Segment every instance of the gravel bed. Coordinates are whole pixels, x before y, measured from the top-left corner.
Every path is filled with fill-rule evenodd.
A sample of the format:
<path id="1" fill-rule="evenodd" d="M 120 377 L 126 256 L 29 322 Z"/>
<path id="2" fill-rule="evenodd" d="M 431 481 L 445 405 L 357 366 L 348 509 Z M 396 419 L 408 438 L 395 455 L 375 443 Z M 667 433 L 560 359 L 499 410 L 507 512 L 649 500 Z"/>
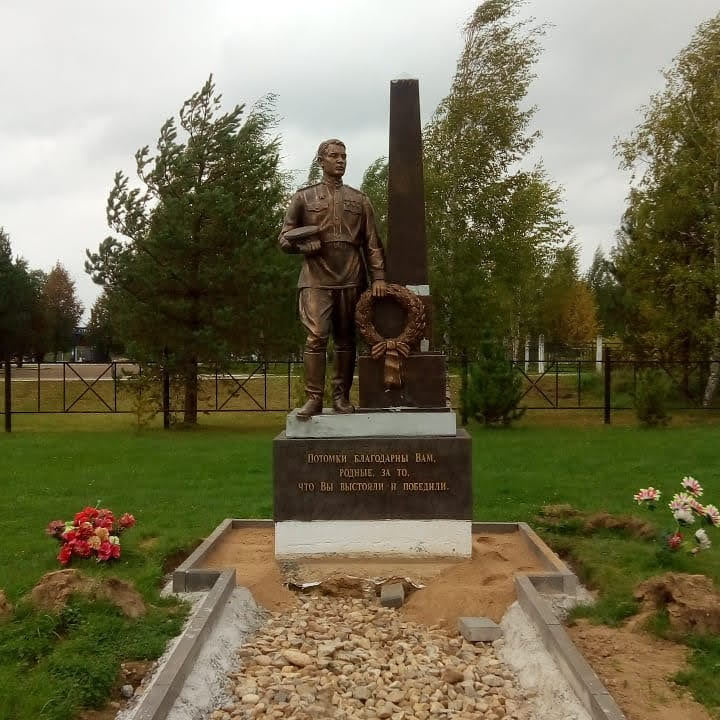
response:
<path id="1" fill-rule="evenodd" d="M 289 613 L 272 613 L 269 620 L 239 652 L 240 666 L 230 674 L 232 700 L 210 713 L 211 720 L 290 718 L 301 720 L 344 719 L 423 720 L 448 717 L 470 720 L 529 720 L 533 715 L 532 706 L 511 670 L 498 657 L 493 645 L 468 643 L 458 635 L 450 636 L 439 627 L 426 627 L 405 621 L 400 613 L 368 600 L 313 596 Z"/>

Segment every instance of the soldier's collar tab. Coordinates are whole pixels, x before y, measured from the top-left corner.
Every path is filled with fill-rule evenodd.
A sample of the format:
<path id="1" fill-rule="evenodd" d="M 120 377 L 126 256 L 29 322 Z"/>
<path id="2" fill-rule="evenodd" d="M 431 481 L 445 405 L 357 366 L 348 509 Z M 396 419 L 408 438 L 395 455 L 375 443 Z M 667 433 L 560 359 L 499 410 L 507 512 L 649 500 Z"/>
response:
<path id="1" fill-rule="evenodd" d="M 328 177 L 324 177 L 322 182 L 330 189 L 336 189 L 342 187 L 343 185 L 342 179 L 336 179 Z"/>

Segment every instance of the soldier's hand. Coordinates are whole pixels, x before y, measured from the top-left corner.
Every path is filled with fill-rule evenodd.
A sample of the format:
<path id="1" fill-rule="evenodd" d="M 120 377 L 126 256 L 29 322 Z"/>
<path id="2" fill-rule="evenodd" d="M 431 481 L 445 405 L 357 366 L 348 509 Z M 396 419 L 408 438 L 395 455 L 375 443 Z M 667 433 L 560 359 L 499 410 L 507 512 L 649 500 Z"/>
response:
<path id="1" fill-rule="evenodd" d="M 386 292 L 386 284 L 385 280 L 376 280 L 372 282 L 372 297 L 381 297 L 385 296 Z"/>
<path id="2" fill-rule="evenodd" d="M 321 248 L 321 243 L 320 239 L 312 239 L 303 244 L 300 251 L 307 255 L 317 253 Z"/>

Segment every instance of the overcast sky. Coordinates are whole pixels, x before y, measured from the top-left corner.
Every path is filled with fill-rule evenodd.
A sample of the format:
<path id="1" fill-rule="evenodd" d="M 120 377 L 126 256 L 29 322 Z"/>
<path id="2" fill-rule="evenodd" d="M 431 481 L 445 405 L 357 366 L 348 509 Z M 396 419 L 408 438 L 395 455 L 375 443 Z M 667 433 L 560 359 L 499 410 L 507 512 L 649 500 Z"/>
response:
<path id="1" fill-rule="evenodd" d="M 134 151 L 145 144 L 154 145 L 161 125 L 213 73 L 228 106 L 252 102 L 269 92 L 277 93 L 284 164 L 303 178 L 319 140 L 333 136 L 344 138 L 349 150 L 347 182 L 358 187 L 364 170 L 375 157 L 387 154 L 389 80 L 395 77 L 419 77 L 423 123 L 448 91 L 461 45 L 461 31 L 477 0 L 339 0 L 243 2 L 239 0 L 125 0 L 119 4 L 100 0 L 0 0 L 0 224 L 10 233 L 13 249 L 33 266 L 48 270 L 59 259 L 76 279 L 80 297 L 88 310 L 99 291 L 83 271 L 85 248 L 95 249 L 106 235 L 105 202 L 117 169 L 134 174 Z M 582 249 L 582 266 L 587 266 L 597 245 L 610 249 L 628 188 L 628 176 L 620 171 L 612 150 L 614 138 L 627 135 L 639 118 L 638 108 L 663 84 L 660 72 L 689 41 L 697 25 L 720 11 L 719 0 L 529 0 L 523 14 L 551 23 L 529 100 L 538 106 L 534 126 L 544 133 L 535 154 L 544 161 L 549 176 L 564 187 L 565 209 Z"/>

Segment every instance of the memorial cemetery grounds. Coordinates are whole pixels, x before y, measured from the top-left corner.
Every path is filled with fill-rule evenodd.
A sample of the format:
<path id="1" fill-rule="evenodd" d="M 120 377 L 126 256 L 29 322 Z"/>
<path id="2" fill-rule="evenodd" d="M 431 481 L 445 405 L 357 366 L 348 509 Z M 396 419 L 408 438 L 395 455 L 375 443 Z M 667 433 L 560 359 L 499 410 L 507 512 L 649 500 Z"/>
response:
<path id="1" fill-rule="evenodd" d="M 153 426 L 138 433 L 129 416 L 18 416 L 14 433 L 0 437 L 5 502 L 0 507 L 3 540 L 0 552 L 0 586 L 16 609 L 14 615 L 0 623 L 0 686 L 8 700 L 0 705 L 0 718 L 71 718 L 81 706 L 102 707 L 108 697 L 118 696 L 120 662 L 150 660 L 160 655 L 167 640 L 179 632 L 186 606 L 159 596 L 164 577 L 225 517 L 272 517 L 271 440 L 285 420 L 282 414 L 209 418 L 194 431 L 165 432 Z M 716 552 L 705 552 L 693 558 L 682 554 L 667 556 L 665 567 L 658 564 L 655 530 L 663 530 L 664 512 L 651 515 L 634 506 L 632 495 L 641 486 L 653 485 L 671 494 L 685 474 L 700 479 L 709 498 L 717 497 L 717 424 L 675 417 L 673 427 L 649 432 L 619 413 L 615 426 L 602 426 L 597 415 L 563 417 L 555 412 L 531 414 L 510 430 L 492 430 L 473 425 L 474 520 L 528 521 L 598 595 L 596 604 L 579 612 L 597 622 L 616 626 L 638 611 L 632 590 L 641 580 L 670 570 L 705 574 L 720 584 L 720 561 Z M 133 512 L 138 524 L 123 539 L 123 556 L 113 567 L 74 561 L 74 566 L 96 577 L 114 576 L 133 582 L 149 608 L 145 616 L 131 621 L 110 604 L 78 598 L 57 615 L 35 610 L 23 598 L 44 574 L 58 568 L 56 544 L 43 531 L 49 520 L 71 518 L 80 508 L 98 503 L 119 513 Z M 720 658 L 720 638 L 675 637 L 691 649 L 689 668 L 679 679 L 708 707 L 720 707 L 720 689 L 715 679 Z M 648 622 L 654 633 L 668 634 L 666 619 L 661 614 Z M 603 521 L 604 514 L 626 518 L 616 523 Z"/>

